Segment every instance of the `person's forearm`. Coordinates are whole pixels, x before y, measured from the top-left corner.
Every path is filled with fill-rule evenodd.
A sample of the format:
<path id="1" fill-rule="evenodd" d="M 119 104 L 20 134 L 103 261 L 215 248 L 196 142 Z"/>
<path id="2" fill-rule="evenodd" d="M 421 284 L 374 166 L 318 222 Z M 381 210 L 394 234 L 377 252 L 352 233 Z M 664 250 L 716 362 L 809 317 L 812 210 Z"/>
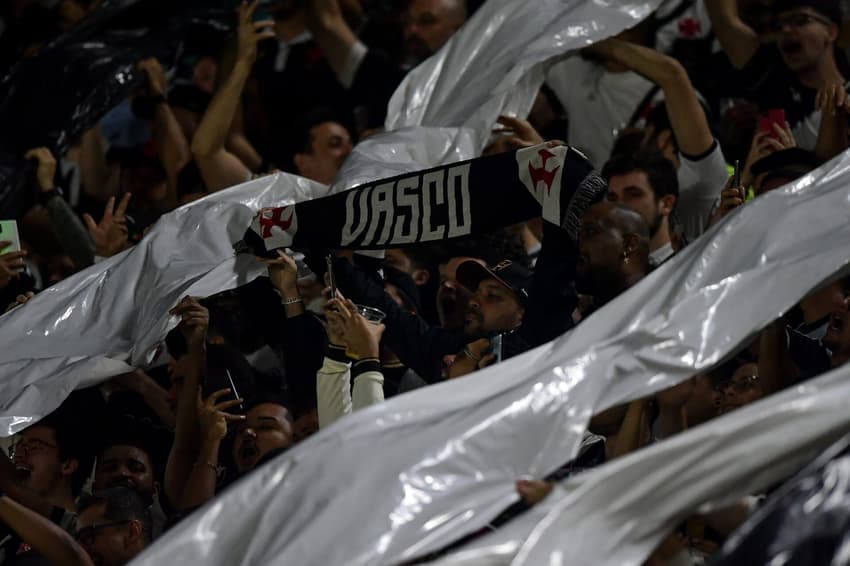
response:
<path id="1" fill-rule="evenodd" d="M 683 431 L 686 426 L 683 406 L 678 405 L 676 406 L 662 406 L 659 415 L 660 438 L 664 439 L 675 435 Z"/>
<path id="2" fill-rule="evenodd" d="M 320 428 L 325 428 L 338 419 L 352 411 L 352 404 L 349 366 L 345 360 L 344 349 L 331 347 L 329 353 L 317 374 L 316 386 L 318 419 Z"/>
<path id="3" fill-rule="evenodd" d="M 800 372 L 794 363 L 789 351 L 787 329 L 781 319 L 767 326 L 761 333 L 758 366 L 758 374 L 765 395 L 769 395 L 782 389 L 795 382 Z"/>
<path id="4" fill-rule="evenodd" d="M 50 198 L 47 202 L 47 209 L 55 231 L 64 250 L 71 258 L 78 270 L 84 269 L 94 263 L 95 246 L 83 224 L 65 200 L 58 195 Z"/>
<path id="5" fill-rule="evenodd" d="M 86 194 L 97 199 L 103 203 L 107 201 L 109 197 L 117 195 L 119 175 L 114 173 L 106 161 L 106 151 L 103 136 L 99 126 L 95 126 L 83 134 L 81 143 L 80 160 L 80 172 L 83 189 Z"/>
<path id="6" fill-rule="evenodd" d="M 8 497 L 0 497 L 0 522 L 4 523 L 17 533 L 20 538 L 34 550 L 41 555 L 53 566 L 91 566 L 92 562 L 85 550 L 77 544 L 69 534 L 46 518 L 17 503 Z"/>
<path id="7" fill-rule="evenodd" d="M 640 439 L 642 430 L 643 418 L 644 413 L 647 403 L 647 399 L 641 399 L 630 402 L 619 431 L 612 457 L 620 457 L 630 453 L 636 450 L 640 447 Z"/>
<path id="8" fill-rule="evenodd" d="M 739 69 L 745 66 L 759 48 L 759 38 L 755 31 L 742 21 L 738 13 L 737 0 L 711 0 L 705 3 L 712 25 L 712 29 L 725 52 L 734 66 Z"/>
<path id="9" fill-rule="evenodd" d="M 143 399 L 145 403 L 156 415 L 164 425 L 173 430 L 176 424 L 176 416 L 169 406 L 168 401 L 168 392 L 163 388 L 159 384 L 145 373 L 138 377 L 137 392 Z"/>
<path id="10" fill-rule="evenodd" d="M 207 157 L 224 148 L 240 100 L 241 94 L 251 70 L 251 65 L 244 61 L 237 61 L 234 65 L 230 75 L 213 97 L 199 125 L 192 142 L 191 150 L 193 155 L 197 158 Z"/>
<path id="11" fill-rule="evenodd" d="M 180 501 L 198 452 L 199 432 L 197 409 L 197 401 L 205 354 L 202 350 L 193 353 L 191 366 L 184 378 L 184 382 L 178 402 L 175 429 L 175 437 L 166 466 L 165 485 L 165 492 L 170 502 L 175 503 Z"/>
<path id="12" fill-rule="evenodd" d="M 658 85 L 664 91 L 666 109 L 680 150 L 683 154 L 694 156 L 702 155 L 711 148 L 714 141 L 708 122 L 686 70 L 677 60 L 649 48 L 619 40 L 611 40 L 613 57 L 625 65 Z"/>
<path id="13" fill-rule="evenodd" d="M 822 161 L 826 161 L 842 153 L 847 147 L 847 115 L 842 108 L 839 119 L 824 112 L 822 113 L 820 126 L 815 149 L 816 156 Z"/>
<path id="14" fill-rule="evenodd" d="M 307 23 L 314 38 L 322 50 L 331 68 L 338 78 L 342 75 L 350 52 L 357 41 L 357 37 L 345 21 L 336 0 L 313 0 L 307 12 Z"/>
<path id="15" fill-rule="evenodd" d="M 194 463 L 178 508 L 182 511 L 194 509 L 204 504 L 215 496 L 217 481 L 217 473 L 220 439 L 205 439 L 199 452 L 197 459 Z"/>
<path id="16" fill-rule="evenodd" d="M 365 362 L 356 362 L 352 369 L 353 388 L 352 397 L 352 411 L 356 411 L 377 403 L 384 401 L 384 395 L 383 388 L 384 378 L 381 372 L 378 371 L 379 363 Z"/>
<path id="17" fill-rule="evenodd" d="M 165 170 L 169 189 L 163 204 L 165 209 L 170 210 L 177 206 L 177 180 L 179 173 L 191 159 L 188 143 L 179 124 L 167 102 L 163 102 L 157 105 L 154 122 L 154 133 L 161 161 Z"/>

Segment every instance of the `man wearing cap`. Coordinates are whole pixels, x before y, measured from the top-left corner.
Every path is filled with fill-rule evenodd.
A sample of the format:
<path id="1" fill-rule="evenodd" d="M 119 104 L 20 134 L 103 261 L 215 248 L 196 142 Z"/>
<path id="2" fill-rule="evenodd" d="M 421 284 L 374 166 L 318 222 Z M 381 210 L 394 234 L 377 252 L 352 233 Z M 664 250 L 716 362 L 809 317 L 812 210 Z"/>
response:
<path id="1" fill-rule="evenodd" d="M 383 341 L 405 365 L 417 372 L 425 381 L 432 383 L 447 375 L 441 366 L 444 356 L 455 355 L 468 363 L 470 371 L 487 365 L 492 336 L 502 334 L 502 357 L 507 358 L 558 337 L 572 327 L 571 315 L 577 302 L 574 284 L 581 282 L 581 292 L 595 295 L 595 306 L 600 306 L 630 286 L 648 272 L 649 230 L 641 215 L 617 203 L 602 202 L 589 207 L 582 216 L 578 246 L 566 231 L 548 223 L 544 223 L 544 244 L 533 275 L 518 264 L 504 261 L 488 269 L 475 260 L 464 261 L 457 269 L 457 279 L 472 293 L 462 331 L 455 331 L 433 325 L 400 307 L 367 272 L 341 257 L 334 260 L 334 271 L 339 289 L 356 303 L 375 307 L 386 313 Z M 324 266 L 323 256 L 307 257 L 312 270 L 320 272 Z"/>
<path id="2" fill-rule="evenodd" d="M 820 113 L 815 112 L 816 95 L 819 89 L 835 83 L 845 84 L 850 70 L 844 57 L 835 47 L 842 19 L 838 0 L 779 0 L 771 6 L 774 13 L 773 26 L 777 35 L 776 44 L 763 44 L 758 34 L 739 17 L 736 0 L 718 0 L 706 3 L 718 40 L 734 66 L 741 71 L 740 76 L 748 96 L 758 103 L 762 110 L 783 109 L 799 146 L 809 150 L 814 149 L 820 122 Z"/>

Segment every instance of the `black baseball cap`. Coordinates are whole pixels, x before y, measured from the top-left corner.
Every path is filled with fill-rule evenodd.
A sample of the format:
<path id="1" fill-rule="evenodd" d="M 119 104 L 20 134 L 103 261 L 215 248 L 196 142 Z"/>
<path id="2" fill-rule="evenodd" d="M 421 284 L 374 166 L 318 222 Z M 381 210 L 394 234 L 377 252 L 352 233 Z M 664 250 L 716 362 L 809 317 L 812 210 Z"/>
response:
<path id="1" fill-rule="evenodd" d="M 471 291 L 475 292 L 481 282 L 487 279 L 493 279 L 515 293 L 521 305 L 525 306 L 528 301 L 528 290 L 530 286 L 532 275 L 530 271 L 521 265 L 506 259 L 492 268 L 488 268 L 475 260 L 469 260 L 462 263 L 457 269 L 457 280 L 465 287 Z"/>

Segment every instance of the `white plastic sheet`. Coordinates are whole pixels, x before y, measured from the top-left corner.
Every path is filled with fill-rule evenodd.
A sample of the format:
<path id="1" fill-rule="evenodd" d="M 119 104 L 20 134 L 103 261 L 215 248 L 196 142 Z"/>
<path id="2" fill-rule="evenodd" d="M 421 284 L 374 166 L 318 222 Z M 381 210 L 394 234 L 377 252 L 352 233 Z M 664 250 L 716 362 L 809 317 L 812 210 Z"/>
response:
<path id="1" fill-rule="evenodd" d="M 210 564 L 390 565 L 424 555 L 481 528 L 515 499 L 514 480 L 521 475 L 543 476 L 574 457 L 591 414 L 672 385 L 712 366 L 847 263 L 850 234 L 850 153 L 798 181 L 747 204 L 671 260 L 561 339 L 466 378 L 428 387 L 344 418 L 238 484 L 174 530 L 137 560 L 137 564 L 155 565 L 167 561 Z M 799 421 L 798 438 L 807 441 L 818 431 L 807 421 Z M 789 453 L 802 444 L 789 441 Z M 769 458 L 786 452 L 774 449 Z"/>
<path id="2" fill-rule="evenodd" d="M 845 366 L 819 378 L 756 403 L 565 482 L 544 501 L 548 507 L 518 518 L 504 531 L 485 537 L 432 564 L 439 566 L 560 566 L 592 564 L 618 566 L 641 565 L 658 543 L 671 532 L 677 523 L 697 511 L 716 509 L 767 488 L 791 475 L 850 428 L 850 415 L 845 408 L 850 389 L 850 366 Z"/>
<path id="3" fill-rule="evenodd" d="M 388 123 L 394 131 L 366 140 L 356 148 L 331 189 L 292 175 L 280 175 L 240 185 L 186 206 L 163 217 L 145 239 L 132 250 L 86 270 L 45 291 L 24 308 L 0 318 L 0 435 L 10 435 L 52 411 L 75 389 L 91 385 L 150 361 L 150 351 L 176 322 L 166 314 L 185 294 L 208 295 L 251 281 L 261 270 L 249 257 L 234 258 L 230 245 L 239 239 L 251 216 L 262 206 L 279 206 L 349 188 L 354 184 L 471 157 L 481 149 L 498 115 L 530 109 L 541 75 L 535 66 L 552 56 L 596 41 L 636 23 L 659 2 L 589 2 L 585 0 L 548 0 L 530 3 L 523 0 L 490 0 L 445 47 L 408 77 L 391 102 Z"/>

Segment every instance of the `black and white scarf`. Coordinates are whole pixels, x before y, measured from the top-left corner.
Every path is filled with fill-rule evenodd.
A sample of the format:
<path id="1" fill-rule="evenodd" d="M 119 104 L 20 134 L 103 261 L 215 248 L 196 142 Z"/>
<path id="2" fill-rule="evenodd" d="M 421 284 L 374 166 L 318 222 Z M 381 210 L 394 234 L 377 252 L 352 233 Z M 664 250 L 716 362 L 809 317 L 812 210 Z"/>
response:
<path id="1" fill-rule="evenodd" d="M 510 152 L 478 158 L 376 181 L 342 193 L 282 207 L 261 209 L 246 232 L 244 241 L 256 254 L 267 255 L 279 248 L 319 247 L 334 249 L 382 249 L 488 233 L 538 216 L 565 229 L 576 240 L 581 214 L 604 194 L 607 185 L 595 172 L 585 156 L 571 147 L 551 142 Z"/>

